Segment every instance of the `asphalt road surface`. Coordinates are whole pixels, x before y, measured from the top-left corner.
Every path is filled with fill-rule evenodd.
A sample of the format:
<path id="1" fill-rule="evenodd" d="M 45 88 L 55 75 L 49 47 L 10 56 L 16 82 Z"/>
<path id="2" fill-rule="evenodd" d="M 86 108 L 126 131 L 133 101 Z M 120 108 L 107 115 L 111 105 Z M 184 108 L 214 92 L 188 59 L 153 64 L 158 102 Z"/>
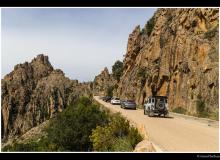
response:
<path id="1" fill-rule="evenodd" d="M 120 105 L 114 105 L 105 102 L 101 100 L 98 96 L 94 96 L 95 100 L 107 108 L 108 108 L 114 112 L 120 112 L 124 116 L 138 124 L 144 125 L 149 135 L 150 140 L 153 142 L 165 152 L 219 152 L 219 129 L 218 125 L 216 126 L 211 126 L 206 123 L 202 122 L 199 120 L 183 118 L 183 117 L 175 114 L 171 114 L 169 118 L 159 117 L 149 117 L 143 114 L 143 110 L 141 109 L 133 110 L 120 108 Z"/>

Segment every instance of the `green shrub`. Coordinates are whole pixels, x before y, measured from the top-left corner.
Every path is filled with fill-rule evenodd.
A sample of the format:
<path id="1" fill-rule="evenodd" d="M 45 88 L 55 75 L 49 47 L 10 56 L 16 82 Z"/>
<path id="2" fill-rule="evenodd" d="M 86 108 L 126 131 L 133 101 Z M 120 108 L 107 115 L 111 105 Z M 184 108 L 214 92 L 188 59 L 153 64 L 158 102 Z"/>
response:
<path id="1" fill-rule="evenodd" d="M 145 69 L 141 68 L 139 68 L 137 74 L 138 77 L 144 77 L 145 79 Z"/>
<path id="2" fill-rule="evenodd" d="M 153 16 L 147 23 L 146 28 L 147 28 L 147 32 L 148 36 L 150 36 L 152 32 L 155 25 L 155 21 Z"/>
<path id="3" fill-rule="evenodd" d="M 171 22 L 173 18 L 172 14 L 168 14 L 167 17 L 167 23 L 171 23 Z"/>
<path id="4" fill-rule="evenodd" d="M 80 97 L 78 101 L 75 103 L 79 104 L 83 104 L 84 106 L 88 106 L 92 105 L 92 100 L 87 97 L 83 97 L 85 96 L 81 97 Z"/>
<path id="5" fill-rule="evenodd" d="M 92 132 L 92 129 L 95 129 L 97 125 L 102 126 L 108 123 L 108 117 L 107 112 L 100 110 L 99 106 L 92 103 L 91 99 L 86 97 L 82 97 L 77 100 L 75 104 L 69 106 L 62 112 L 58 114 L 55 118 L 50 120 L 49 127 L 45 129 L 46 134 L 47 132 L 47 137 L 42 139 L 39 141 L 32 141 L 25 143 L 20 144 L 16 143 L 14 145 L 5 147 L 4 150 L 7 151 L 87 151 L 92 150 L 92 144 L 89 138 Z"/>
<path id="6" fill-rule="evenodd" d="M 210 111 L 206 106 L 205 102 L 200 94 L 198 96 L 197 94 L 196 105 L 196 113 L 192 114 L 191 113 L 187 113 L 187 110 L 182 107 L 179 107 L 172 109 L 172 111 L 178 113 L 182 114 L 186 114 L 199 117 L 212 119 L 215 120 L 219 120 L 219 113 L 217 112 Z M 193 99 L 193 95 L 191 92 L 191 99 Z"/>
<path id="7" fill-rule="evenodd" d="M 112 73 L 114 78 L 118 81 L 119 81 L 121 76 L 123 72 L 123 63 L 121 61 L 117 60 L 112 67 Z"/>
<path id="8" fill-rule="evenodd" d="M 104 127 L 98 126 L 97 125 L 96 129 L 93 130 L 91 136 L 90 134 L 90 139 L 93 145 L 93 150 L 96 151 L 110 151 L 113 143 L 114 143 L 113 134 L 108 126 L 102 126 Z"/>
<path id="9" fill-rule="evenodd" d="M 213 38 L 218 32 L 218 25 L 212 29 L 208 30 L 204 35 L 204 38 L 211 40 L 211 38 Z"/>
<path id="10" fill-rule="evenodd" d="M 92 140 L 93 145 L 93 149 L 96 151 L 132 151 L 136 145 L 138 143 L 143 139 L 136 129 L 135 128 L 130 126 L 128 121 L 125 119 L 119 114 L 113 114 L 110 118 L 110 123 L 106 126 L 103 127 L 99 126 L 96 129 L 92 131 L 92 135 L 90 137 L 91 142 Z"/>
<path id="11" fill-rule="evenodd" d="M 112 147 L 111 151 L 122 152 L 129 152 L 133 151 L 133 147 L 132 146 L 129 139 L 127 138 L 129 137 L 122 137 L 115 139 L 115 140 L 113 144 L 112 143 Z"/>
<path id="12" fill-rule="evenodd" d="M 47 136 L 43 137 L 39 140 L 32 140 L 27 143 L 16 143 L 10 146 L 10 145 L 3 148 L 3 151 L 94 151 L 132 151 L 136 145 L 138 143 L 143 139 L 138 132 L 136 128 L 130 126 L 129 121 L 124 118 L 119 114 L 111 114 L 105 110 L 101 110 L 101 108 L 93 103 L 88 97 L 82 97 L 77 100 L 75 104 L 67 107 L 63 112 L 59 113 L 55 118 L 50 120 L 49 126 L 43 131 L 47 132 Z"/>
<path id="13" fill-rule="evenodd" d="M 114 115 L 110 117 L 110 121 L 109 126 L 114 136 L 118 137 L 122 137 L 128 134 L 129 128 L 129 121 L 127 120 L 118 113 L 114 114 L 112 114 Z"/>
<path id="14" fill-rule="evenodd" d="M 16 143 L 12 145 L 9 145 L 3 148 L 2 150 L 3 152 L 10 151 L 27 151 L 25 152 L 31 151 L 35 151 L 37 147 L 35 144 L 35 143 L 22 144 Z"/>
<path id="15" fill-rule="evenodd" d="M 187 113 L 187 110 L 185 108 L 181 107 L 177 107 L 178 108 L 174 108 L 172 111 L 176 113 L 185 114 Z"/>
<path id="16" fill-rule="evenodd" d="M 200 117 L 208 117 L 208 111 L 206 107 L 205 102 L 202 98 L 203 97 L 199 94 L 197 97 L 196 104 L 197 115 Z"/>
<path id="17" fill-rule="evenodd" d="M 210 113 L 210 114 L 209 118 L 215 120 L 219 121 L 219 112 L 214 112 L 216 113 Z"/>
<path id="18" fill-rule="evenodd" d="M 128 138 L 132 147 L 135 148 L 135 147 L 139 142 L 143 140 L 143 138 L 139 133 L 137 129 L 138 128 L 130 127 L 129 129 Z"/>
<path id="19" fill-rule="evenodd" d="M 107 88 L 106 95 L 112 97 L 113 95 L 113 91 L 115 87 L 113 86 L 111 86 Z"/>
<path id="20" fill-rule="evenodd" d="M 91 143 L 89 139 L 89 135 L 92 133 L 92 129 L 95 129 L 97 125 L 103 125 L 107 123 L 107 116 L 105 112 L 101 112 L 98 106 L 94 105 L 88 98 L 83 97 L 77 102 L 75 106 L 70 106 L 56 117 L 51 123 L 49 128 L 47 130 L 48 135 L 48 139 L 50 142 L 59 146 L 59 150 L 64 151 L 87 151 L 92 149 L 92 147 Z"/>
<path id="21" fill-rule="evenodd" d="M 148 71 L 144 68 L 139 68 L 137 72 L 137 77 L 140 79 L 142 88 L 145 84 L 146 82 L 146 80 L 149 76 L 149 75 Z"/>
<path id="22" fill-rule="evenodd" d="M 136 106 L 138 107 L 136 108 L 140 109 L 144 109 L 144 105 L 140 105 L 142 104 Z"/>
<path id="23" fill-rule="evenodd" d="M 37 142 L 38 141 L 31 141 L 27 143 L 14 143 L 13 145 L 9 145 L 5 147 L 4 147 L 2 151 L 6 152 L 7 151 L 14 151 L 29 152 L 46 151 L 44 152 L 51 151 L 56 151 L 58 147 L 55 144 L 49 143 L 47 138 L 42 138 L 41 140 Z"/>

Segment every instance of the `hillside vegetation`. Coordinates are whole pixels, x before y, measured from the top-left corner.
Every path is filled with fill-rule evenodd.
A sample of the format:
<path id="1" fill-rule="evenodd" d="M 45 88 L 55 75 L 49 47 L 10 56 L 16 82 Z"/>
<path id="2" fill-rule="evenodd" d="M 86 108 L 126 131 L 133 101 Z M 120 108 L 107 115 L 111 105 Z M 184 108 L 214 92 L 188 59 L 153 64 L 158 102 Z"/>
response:
<path id="1" fill-rule="evenodd" d="M 47 134 L 47 136 L 35 140 L 33 139 L 28 142 L 24 143 L 15 143 L 12 145 L 7 146 L 3 148 L 3 151 L 132 151 L 135 147 L 142 139 L 136 128 L 130 126 L 128 121 L 119 114 L 112 114 L 104 110 L 97 105 L 92 102 L 89 98 L 85 97 L 81 97 L 76 103 L 72 104 L 66 108 L 63 112 L 59 113 L 55 118 L 51 119 L 49 124 L 45 131 Z"/>

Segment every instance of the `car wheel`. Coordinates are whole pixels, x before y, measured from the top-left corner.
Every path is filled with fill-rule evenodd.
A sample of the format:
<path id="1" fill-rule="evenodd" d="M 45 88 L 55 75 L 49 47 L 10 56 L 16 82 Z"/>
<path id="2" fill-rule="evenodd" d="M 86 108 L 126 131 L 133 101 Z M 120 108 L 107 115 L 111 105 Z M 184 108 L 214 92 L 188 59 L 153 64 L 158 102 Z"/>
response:
<path id="1" fill-rule="evenodd" d="M 169 113 L 165 113 L 164 116 L 165 118 L 169 117 Z"/>
<path id="2" fill-rule="evenodd" d="M 149 117 L 153 117 L 154 115 L 154 113 L 150 110 L 148 114 Z"/>

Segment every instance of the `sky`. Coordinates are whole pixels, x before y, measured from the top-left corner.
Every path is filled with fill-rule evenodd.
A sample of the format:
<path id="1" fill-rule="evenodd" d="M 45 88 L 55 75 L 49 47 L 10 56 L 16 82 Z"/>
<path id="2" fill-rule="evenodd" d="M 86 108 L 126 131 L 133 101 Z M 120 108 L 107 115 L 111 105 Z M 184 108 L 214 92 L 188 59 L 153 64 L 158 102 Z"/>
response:
<path id="1" fill-rule="evenodd" d="M 82 82 L 91 81 L 106 67 L 111 71 L 112 66 L 116 60 L 123 60 L 123 56 L 126 52 L 128 36 L 138 24 L 143 28 L 146 23 L 153 15 L 157 8 L 3 8 L 1 11 L 1 76 L 2 78 L 7 74 L 11 72 L 16 64 L 23 63 L 26 61 L 30 62 L 35 57 L 39 54 L 44 54 L 48 56 L 51 63 L 55 69 L 61 69 L 69 79 L 77 79 Z"/>

